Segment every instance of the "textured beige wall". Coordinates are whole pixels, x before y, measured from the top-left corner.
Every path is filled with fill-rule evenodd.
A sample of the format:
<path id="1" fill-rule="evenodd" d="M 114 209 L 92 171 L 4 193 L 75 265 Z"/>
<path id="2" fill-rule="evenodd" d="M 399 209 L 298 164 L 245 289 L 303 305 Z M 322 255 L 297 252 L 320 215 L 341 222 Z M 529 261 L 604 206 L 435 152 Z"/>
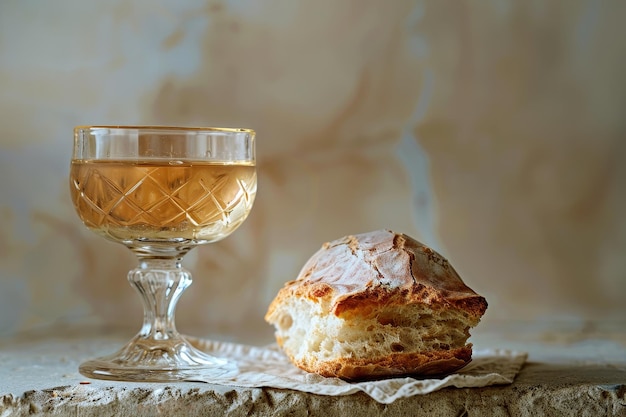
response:
<path id="1" fill-rule="evenodd" d="M 436 75 L 434 101 L 423 123 L 415 128 L 432 162 L 432 176 L 440 222 L 438 229 L 448 251 L 464 274 L 491 293 L 504 315 L 512 314 L 536 317 L 574 313 L 597 318 L 613 314 L 624 317 L 623 297 L 626 293 L 626 216 L 626 85 L 623 75 L 626 69 L 626 33 L 622 23 L 626 13 L 626 4 L 619 2 L 567 1 L 557 2 L 512 2 L 474 3 L 452 10 L 440 3 L 431 8 L 423 28 L 434 52 L 427 63 Z"/>
<path id="2" fill-rule="evenodd" d="M 622 2 L 573 1 L 483 2 L 359 1 L 166 1 L 57 2 L 9 0 L 0 5 L 0 336 L 66 322 L 140 326 L 139 300 L 124 278 L 135 262 L 126 249 L 96 237 L 82 227 L 70 205 L 67 180 L 72 127 L 77 124 L 161 124 L 246 126 L 258 131 L 259 193 L 251 218 L 227 240 L 194 250 L 184 261 L 196 278 L 176 313 L 182 331 L 247 340 L 269 340 L 272 331 L 262 320 L 265 308 L 283 281 L 293 278 L 307 258 L 326 240 L 385 227 L 408 233 L 443 252 L 472 287 L 491 302 L 484 325 L 500 319 L 626 319 L 622 298 L 626 291 L 626 167 L 626 117 L 626 46 L 622 22 L 626 9 Z"/>

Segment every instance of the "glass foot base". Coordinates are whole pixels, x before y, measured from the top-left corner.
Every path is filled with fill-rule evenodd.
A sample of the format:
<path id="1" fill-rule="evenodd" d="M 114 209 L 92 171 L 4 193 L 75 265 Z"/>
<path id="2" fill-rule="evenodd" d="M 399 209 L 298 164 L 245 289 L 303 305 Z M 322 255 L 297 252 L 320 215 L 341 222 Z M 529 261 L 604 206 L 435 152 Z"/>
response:
<path id="1" fill-rule="evenodd" d="M 212 356 L 195 348 L 184 339 L 150 340 L 143 340 L 136 338 L 115 354 L 83 362 L 79 367 L 80 374 L 90 378 L 123 381 L 161 382 L 176 381 L 203 381 L 210 382 L 212 378 L 234 376 L 239 371 L 235 362 L 229 360 Z"/>

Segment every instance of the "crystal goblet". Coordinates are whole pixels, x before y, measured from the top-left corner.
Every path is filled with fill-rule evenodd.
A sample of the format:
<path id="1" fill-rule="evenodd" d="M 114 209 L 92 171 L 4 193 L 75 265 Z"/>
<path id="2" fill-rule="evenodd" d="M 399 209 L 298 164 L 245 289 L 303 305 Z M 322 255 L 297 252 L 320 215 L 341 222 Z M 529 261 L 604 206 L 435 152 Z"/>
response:
<path id="1" fill-rule="evenodd" d="M 240 226 L 251 210 L 257 190 L 255 155 L 255 132 L 248 129 L 171 127 L 157 126 L 79 126 L 74 129 L 74 145 L 70 171 L 70 187 L 73 204 L 85 226 L 99 235 L 128 247 L 138 257 L 138 266 L 129 272 L 128 280 L 141 296 L 144 309 L 143 325 L 137 335 L 116 353 L 81 363 L 79 370 L 85 376 L 103 379 L 141 381 L 166 381 L 207 378 L 213 375 L 232 372 L 236 367 L 233 363 L 210 355 L 195 348 L 176 330 L 174 319 L 175 306 L 182 293 L 192 282 L 191 273 L 182 267 L 183 256 L 195 247 L 223 239 Z"/>

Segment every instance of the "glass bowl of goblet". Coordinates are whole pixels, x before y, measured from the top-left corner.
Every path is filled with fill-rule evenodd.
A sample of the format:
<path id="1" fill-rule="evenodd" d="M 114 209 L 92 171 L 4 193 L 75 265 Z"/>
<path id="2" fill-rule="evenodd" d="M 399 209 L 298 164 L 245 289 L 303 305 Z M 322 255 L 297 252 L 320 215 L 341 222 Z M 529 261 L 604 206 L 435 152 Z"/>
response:
<path id="1" fill-rule="evenodd" d="M 77 213 L 85 226 L 102 237 L 126 245 L 136 256 L 139 264 L 128 273 L 128 280 L 140 295 L 144 310 L 143 325 L 135 337 L 115 353 L 83 362 L 78 369 L 85 376 L 102 379 L 134 381 L 166 381 L 204 379 L 236 371 L 236 364 L 222 358 L 212 356 L 192 346 L 176 329 L 174 318 L 176 304 L 182 293 L 192 282 L 191 274 L 182 265 L 183 257 L 196 246 L 218 241 L 228 236 L 244 222 L 251 210 L 256 194 L 255 132 L 249 129 L 148 126 L 79 126 L 74 129 L 74 145 L 70 171 L 71 197 Z"/>

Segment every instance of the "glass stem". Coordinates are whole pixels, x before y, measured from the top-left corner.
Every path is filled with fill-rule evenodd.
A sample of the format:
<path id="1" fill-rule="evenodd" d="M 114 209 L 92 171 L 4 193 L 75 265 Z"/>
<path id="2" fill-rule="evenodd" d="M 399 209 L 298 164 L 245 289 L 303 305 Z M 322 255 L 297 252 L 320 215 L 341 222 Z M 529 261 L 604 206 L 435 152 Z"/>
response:
<path id="1" fill-rule="evenodd" d="M 154 340 L 167 340 L 180 338 L 175 325 L 175 307 L 182 293 L 192 282 L 191 274 L 181 266 L 182 258 L 156 258 L 140 257 L 138 267 L 130 271 L 128 275 L 128 280 L 141 296 L 144 308 L 144 320 L 142 328 L 138 336 L 144 338 Z"/>

